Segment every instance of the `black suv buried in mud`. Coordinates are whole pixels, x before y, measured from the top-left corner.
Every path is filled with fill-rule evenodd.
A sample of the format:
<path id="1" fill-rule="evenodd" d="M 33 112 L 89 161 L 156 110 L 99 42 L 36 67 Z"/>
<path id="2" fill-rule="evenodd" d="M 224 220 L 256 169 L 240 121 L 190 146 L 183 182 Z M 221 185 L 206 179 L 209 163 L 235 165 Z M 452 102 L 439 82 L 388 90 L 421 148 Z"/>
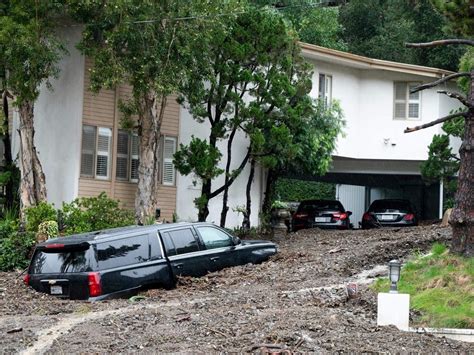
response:
<path id="1" fill-rule="evenodd" d="M 208 223 L 175 223 L 149 226 L 136 226 L 106 230 L 52 239 L 37 245 L 24 280 L 26 284 L 38 291 L 65 298 L 74 299 L 100 300 L 110 298 L 131 296 L 141 288 L 161 287 L 170 288 L 175 286 L 177 276 L 199 276 L 228 267 L 250 263 L 261 263 L 277 252 L 277 245 L 268 241 L 250 240 L 242 241 L 221 228 Z"/>

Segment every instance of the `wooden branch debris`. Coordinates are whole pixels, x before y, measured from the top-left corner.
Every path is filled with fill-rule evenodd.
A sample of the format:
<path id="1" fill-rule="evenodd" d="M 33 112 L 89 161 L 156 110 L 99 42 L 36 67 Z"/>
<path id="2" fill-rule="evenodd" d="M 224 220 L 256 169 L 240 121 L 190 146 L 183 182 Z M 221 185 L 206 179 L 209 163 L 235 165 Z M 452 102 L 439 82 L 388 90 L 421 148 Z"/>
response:
<path id="1" fill-rule="evenodd" d="M 438 90 L 437 93 L 444 94 L 451 98 L 454 98 L 461 102 L 461 103 L 469 108 L 472 108 L 473 106 L 467 99 L 467 98 L 462 95 L 458 93 L 450 92 L 443 90 Z"/>
<path id="2" fill-rule="evenodd" d="M 467 45 L 474 46 L 474 40 L 464 39 L 446 39 L 442 40 L 436 40 L 431 42 L 419 43 L 405 43 L 406 48 L 407 47 L 418 48 L 427 48 L 439 46 L 450 45 Z"/>
<path id="3" fill-rule="evenodd" d="M 418 126 L 410 128 L 408 126 L 404 131 L 404 133 L 409 133 L 423 129 L 433 126 L 437 124 L 442 123 L 451 119 L 458 117 L 466 117 L 467 113 L 465 112 L 460 112 L 452 114 L 451 114 L 428 123 Z"/>
<path id="4" fill-rule="evenodd" d="M 468 72 L 459 72 L 461 73 L 457 73 L 446 76 L 440 79 L 430 83 L 420 85 L 410 90 L 410 93 L 415 93 L 422 90 L 434 87 L 441 84 L 454 79 L 461 77 L 470 77 L 471 74 Z"/>

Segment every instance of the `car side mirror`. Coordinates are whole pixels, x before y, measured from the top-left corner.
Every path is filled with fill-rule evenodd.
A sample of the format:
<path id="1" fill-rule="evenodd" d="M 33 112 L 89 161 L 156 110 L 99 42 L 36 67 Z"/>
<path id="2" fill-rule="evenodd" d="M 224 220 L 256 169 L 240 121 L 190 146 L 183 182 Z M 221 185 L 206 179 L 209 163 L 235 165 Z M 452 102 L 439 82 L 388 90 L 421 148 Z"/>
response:
<path id="1" fill-rule="evenodd" d="M 346 211 L 347 215 L 350 216 L 354 213 L 351 211 Z"/>
<path id="2" fill-rule="evenodd" d="M 241 241 L 239 237 L 234 236 L 233 235 L 232 240 L 234 246 L 237 245 L 241 244 Z"/>

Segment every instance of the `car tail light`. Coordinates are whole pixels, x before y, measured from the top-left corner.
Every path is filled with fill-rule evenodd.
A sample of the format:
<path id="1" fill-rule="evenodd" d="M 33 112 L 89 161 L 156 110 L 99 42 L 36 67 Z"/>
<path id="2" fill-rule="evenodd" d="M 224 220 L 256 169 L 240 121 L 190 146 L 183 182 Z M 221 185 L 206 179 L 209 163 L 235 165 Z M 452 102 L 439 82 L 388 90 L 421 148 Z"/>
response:
<path id="1" fill-rule="evenodd" d="M 407 214 L 402 218 L 405 218 L 403 219 L 407 221 L 411 221 L 415 218 L 414 214 Z"/>
<path id="2" fill-rule="evenodd" d="M 339 213 L 333 213 L 333 218 L 337 220 L 343 220 L 347 219 L 348 216 L 347 213 L 341 213 L 337 212 Z"/>
<path id="3" fill-rule="evenodd" d="M 298 213 L 294 215 L 294 218 L 299 219 L 305 218 L 308 217 L 308 214 L 304 214 L 300 213 L 298 215 Z"/>
<path id="4" fill-rule="evenodd" d="M 372 220 L 372 216 L 367 212 L 363 214 L 363 220 L 368 221 Z"/>
<path id="5" fill-rule="evenodd" d="M 51 244 L 47 244 L 45 247 L 45 248 L 50 249 L 58 249 L 63 248 L 66 246 L 63 244 L 53 243 Z"/>
<path id="6" fill-rule="evenodd" d="M 24 283 L 24 284 L 28 286 L 30 281 L 30 275 L 28 274 L 26 274 L 23 279 Z"/>
<path id="7" fill-rule="evenodd" d="M 91 297 L 100 296 L 102 293 L 101 282 L 100 273 L 96 272 L 92 272 L 88 273 L 88 280 L 89 294 Z"/>

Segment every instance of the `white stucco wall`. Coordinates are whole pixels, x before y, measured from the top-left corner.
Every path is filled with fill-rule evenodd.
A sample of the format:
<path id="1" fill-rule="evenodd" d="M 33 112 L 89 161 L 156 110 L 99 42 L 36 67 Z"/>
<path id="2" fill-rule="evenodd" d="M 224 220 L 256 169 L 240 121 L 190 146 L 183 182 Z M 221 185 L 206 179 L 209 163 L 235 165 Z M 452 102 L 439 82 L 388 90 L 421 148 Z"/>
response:
<path id="1" fill-rule="evenodd" d="M 421 91 L 421 120 L 393 120 L 394 81 L 419 82 L 430 82 L 436 79 L 409 74 L 378 70 L 371 70 L 348 67 L 322 61 L 310 60 L 316 69 L 313 75 L 313 89 L 311 95 L 316 98 L 318 94 L 318 77 L 320 73 L 332 76 L 332 97 L 340 102 L 344 115 L 346 123 L 344 130 L 344 135 L 339 137 L 336 150 L 334 155 L 359 159 L 412 160 L 420 161 L 427 159 L 427 147 L 430 143 L 433 135 L 440 132 L 440 125 L 408 134 L 403 133 L 405 128 L 424 124 L 440 117 L 458 104 L 453 100 L 436 93 L 437 88 Z"/>
<path id="2" fill-rule="evenodd" d="M 69 53 L 59 62 L 60 74 L 58 78 L 52 81 L 53 91 L 48 90 L 43 84 L 41 88 L 41 93 L 35 105 L 35 143 L 45 174 L 49 201 L 60 207 L 63 201 L 70 201 L 77 197 L 80 162 L 82 112 L 83 102 L 84 68 L 84 58 L 75 47 L 81 36 L 81 29 L 77 27 L 64 27 L 60 37 L 67 40 L 66 46 Z M 15 158 L 19 151 L 19 138 L 17 132 L 13 137 L 13 153 Z M 18 117 L 14 116 L 14 128 L 18 128 Z"/>
<path id="3" fill-rule="evenodd" d="M 180 221 L 197 221 L 197 210 L 194 205 L 193 200 L 200 195 L 200 185 L 193 186 L 193 176 L 183 176 L 178 173 L 177 180 L 177 213 Z M 229 209 L 226 221 L 226 227 L 236 227 L 241 225 L 242 221 L 242 215 L 232 210 L 238 206 L 242 206 L 246 204 L 246 186 L 250 169 L 248 163 L 246 167 L 232 185 L 229 191 L 228 205 Z M 193 135 L 202 139 L 208 138 L 210 129 L 208 122 L 202 123 L 198 123 L 193 119 L 188 110 L 181 108 L 180 117 L 180 143 L 187 144 L 191 141 L 191 136 Z M 251 222 L 252 226 L 257 226 L 262 196 L 262 169 L 257 165 L 254 180 L 252 186 L 252 205 Z M 232 169 L 237 168 L 240 164 L 247 151 L 248 143 L 247 138 L 241 133 L 237 133 L 234 139 L 232 154 Z M 210 200 L 209 206 L 210 214 L 206 220 L 219 225 L 222 206 L 222 193 L 216 197 Z M 219 165 L 224 169 L 227 159 L 227 142 L 219 142 L 218 146 L 223 156 Z M 224 178 L 223 174 L 212 182 L 212 191 L 223 185 Z"/>

